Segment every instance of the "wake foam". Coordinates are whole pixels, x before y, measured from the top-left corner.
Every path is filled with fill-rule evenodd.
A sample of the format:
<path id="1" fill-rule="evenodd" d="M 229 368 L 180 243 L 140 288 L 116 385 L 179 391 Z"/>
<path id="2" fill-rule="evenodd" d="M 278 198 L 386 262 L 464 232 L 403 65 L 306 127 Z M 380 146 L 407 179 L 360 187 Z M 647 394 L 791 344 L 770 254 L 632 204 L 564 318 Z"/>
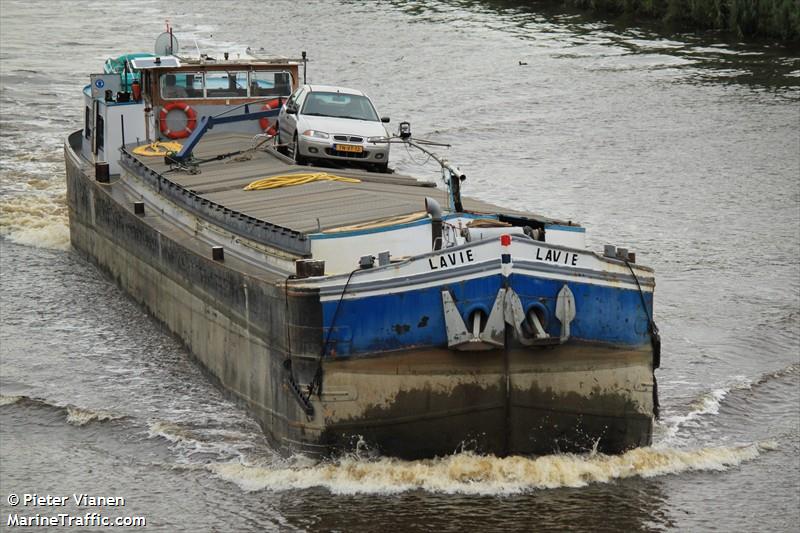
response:
<path id="1" fill-rule="evenodd" d="M 687 413 L 664 417 L 661 421 L 663 432 L 662 443 L 670 443 L 678 434 L 683 427 L 694 425 L 702 416 L 718 414 L 721 405 L 729 393 L 734 390 L 746 390 L 751 388 L 753 382 L 744 376 L 736 376 L 726 385 L 703 394 L 690 405 L 690 409 Z"/>
<path id="2" fill-rule="evenodd" d="M 172 444 L 171 448 L 178 453 L 181 463 L 188 464 L 199 461 L 205 463 L 212 461 L 227 461 L 243 457 L 245 453 L 251 451 L 255 446 L 253 434 L 229 429 L 198 427 L 162 420 L 152 420 L 148 426 L 148 438 L 163 438 Z"/>
<path id="3" fill-rule="evenodd" d="M 59 250 L 68 250 L 70 246 L 70 235 L 68 226 L 62 223 L 43 224 L 38 227 L 19 227 L 10 229 L 4 228 L 0 232 L 2 234 L 11 241 L 22 245 Z"/>
<path id="4" fill-rule="evenodd" d="M 0 407 L 14 404 L 22 400 L 23 396 L 19 396 L 7 395 L 0 394 Z"/>
<path id="5" fill-rule="evenodd" d="M 126 416 L 117 414 L 104 410 L 97 410 L 78 407 L 71 404 L 62 405 L 57 403 L 52 403 L 44 399 L 31 397 L 23 395 L 4 395 L 0 394 L 0 407 L 18 404 L 48 408 L 63 412 L 67 423 L 79 427 L 84 426 L 92 422 L 104 422 L 126 418 Z"/>
<path id="6" fill-rule="evenodd" d="M 682 428 L 689 427 L 697 427 L 703 417 L 717 415 L 727 396 L 734 391 L 754 391 L 771 382 L 796 375 L 800 372 L 800 363 L 793 363 L 783 368 L 762 374 L 755 379 L 750 379 L 744 376 L 735 376 L 724 386 L 717 388 L 703 394 L 691 403 L 689 411 L 684 414 L 679 414 L 663 417 L 659 423 L 661 430 L 661 437 L 657 446 L 667 446 L 673 443 L 678 436 Z"/>
<path id="7" fill-rule="evenodd" d="M 67 415 L 66 420 L 69 424 L 80 427 L 88 424 L 94 421 L 103 422 L 122 419 L 124 416 L 111 413 L 107 411 L 99 410 L 95 411 L 95 410 L 84 409 L 72 406 L 66 406 Z"/>
<path id="8" fill-rule="evenodd" d="M 7 199 L 0 203 L 0 234 L 17 244 L 63 250 L 69 249 L 70 241 L 65 193 L 55 195 L 47 194 L 26 194 Z"/>
<path id="9" fill-rule="evenodd" d="M 220 478 L 236 484 L 245 491 L 269 490 L 282 491 L 323 487 L 335 494 L 392 494 L 415 490 L 451 494 L 504 495 L 564 487 L 582 487 L 595 483 L 605 483 L 633 477 L 647 478 L 693 471 L 722 471 L 758 457 L 762 451 L 773 449 L 778 445 L 771 442 L 731 447 L 702 448 L 693 450 L 641 448 L 616 456 L 599 454 L 587 455 L 563 454 L 529 458 L 519 456 L 503 458 L 480 455 L 468 452 L 431 460 L 407 461 L 391 458 L 372 460 L 348 458 L 307 467 L 251 466 L 240 463 L 208 464 L 207 469 Z"/>
<path id="10" fill-rule="evenodd" d="M 195 436 L 187 429 L 173 423 L 161 420 L 157 420 L 150 423 L 148 429 L 148 438 L 161 437 L 173 443 L 190 442 L 196 440 Z"/>
<path id="11" fill-rule="evenodd" d="M 776 371 L 766 373 L 759 377 L 753 384 L 754 388 L 771 382 L 775 380 L 779 380 L 785 377 L 793 376 L 800 373 L 800 363 L 796 362 Z"/>

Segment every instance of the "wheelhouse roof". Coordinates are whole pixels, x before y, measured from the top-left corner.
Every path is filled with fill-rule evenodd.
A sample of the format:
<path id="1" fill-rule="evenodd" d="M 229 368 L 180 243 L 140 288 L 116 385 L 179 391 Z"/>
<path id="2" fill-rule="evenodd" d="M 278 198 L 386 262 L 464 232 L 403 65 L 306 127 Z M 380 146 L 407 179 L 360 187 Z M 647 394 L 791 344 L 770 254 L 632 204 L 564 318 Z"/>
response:
<path id="1" fill-rule="evenodd" d="M 257 58 L 249 57 L 232 59 L 200 58 L 189 58 L 173 56 L 163 56 L 131 59 L 131 64 L 135 69 L 142 70 L 168 69 L 174 71 L 219 70 L 223 71 L 240 69 L 251 70 L 261 68 L 272 68 L 286 66 L 297 66 L 301 63 L 297 60 L 285 58 Z"/>

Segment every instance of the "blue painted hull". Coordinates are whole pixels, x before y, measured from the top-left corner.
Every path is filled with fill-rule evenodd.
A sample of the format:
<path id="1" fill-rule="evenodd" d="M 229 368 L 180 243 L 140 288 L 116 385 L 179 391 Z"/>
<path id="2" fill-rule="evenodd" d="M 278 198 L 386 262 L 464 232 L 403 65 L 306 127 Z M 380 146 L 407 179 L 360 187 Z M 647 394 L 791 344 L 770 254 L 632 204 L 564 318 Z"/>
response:
<path id="1" fill-rule="evenodd" d="M 483 277 L 414 290 L 359 298 L 328 301 L 323 304 L 323 321 L 326 333 L 330 332 L 329 354 L 338 357 L 354 356 L 409 349 L 447 347 L 447 338 L 441 293 L 442 289 L 449 289 L 465 323 L 476 309 L 488 316 L 503 282 L 503 276 L 493 272 Z M 571 281 L 566 283 L 574 295 L 577 314 L 571 325 L 571 339 L 578 341 L 616 346 L 623 348 L 639 347 L 649 343 L 648 314 L 652 315 L 652 293 L 623 288 Z M 509 277 L 510 285 L 519 296 L 525 310 L 533 306 L 538 308 L 546 331 L 553 337 L 559 337 L 562 325 L 556 318 L 556 299 L 565 282 L 516 272 Z M 643 300 L 647 306 L 647 312 L 643 307 Z"/>

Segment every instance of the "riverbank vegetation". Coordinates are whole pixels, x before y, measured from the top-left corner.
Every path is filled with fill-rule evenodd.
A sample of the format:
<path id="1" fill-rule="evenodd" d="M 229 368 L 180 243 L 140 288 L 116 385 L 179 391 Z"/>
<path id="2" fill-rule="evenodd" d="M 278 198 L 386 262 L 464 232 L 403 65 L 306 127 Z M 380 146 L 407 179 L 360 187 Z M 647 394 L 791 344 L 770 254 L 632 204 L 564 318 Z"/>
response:
<path id="1" fill-rule="evenodd" d="M 562 0 L 565 5 L 600 14 L 615 14 L 659 20 L 672 27 L 729 30 L 741 37 L 769 37 L 789 41 L 800 41 L 800 0 Z"/>

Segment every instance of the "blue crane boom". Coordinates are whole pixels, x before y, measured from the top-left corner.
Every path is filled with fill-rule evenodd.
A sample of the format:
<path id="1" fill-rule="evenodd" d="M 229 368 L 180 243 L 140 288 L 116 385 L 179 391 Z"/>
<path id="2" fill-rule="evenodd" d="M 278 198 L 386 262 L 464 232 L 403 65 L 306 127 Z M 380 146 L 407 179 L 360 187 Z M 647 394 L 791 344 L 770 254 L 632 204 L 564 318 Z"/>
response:
<path id="1" fill-rule="evenodd" d="M 260 120 L 261 118 L 274 117 L 279 114 L 280 108 L 266 110 L 249 113 L 249 104 L 244 106 L 244 114 L 225 116 L 202 116 L 198 125 L 187 139 L 180 151 L 176 154 L 170 156 L 170 159 L 176 162 L 186 162 L 191 156 L 193 150 L 207 131 L 212 129 L 215 125 L 254 120 Z"/>

